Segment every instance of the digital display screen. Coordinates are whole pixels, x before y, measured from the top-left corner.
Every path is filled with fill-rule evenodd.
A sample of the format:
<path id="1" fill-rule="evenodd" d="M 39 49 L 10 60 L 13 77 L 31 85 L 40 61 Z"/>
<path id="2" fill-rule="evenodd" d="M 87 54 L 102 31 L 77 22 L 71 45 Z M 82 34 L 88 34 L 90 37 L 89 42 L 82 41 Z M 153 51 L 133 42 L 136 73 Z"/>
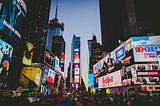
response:
<path id="1" fill-rule="evenodd" d="M 13 47 L 11 45 L 4 41 L 0 39 L 0 74 L 5 77 L 4 73 L 9 70 L 10 64 L 12 57 Z"/>
<path id="2" fill-rule="evenodd" d="M 25 0 L 13 0 L 7 1 L 9 0 L 3 0 L 2 2 L 1 0 L 0 7 L 0 30 L 1 30 L 6 34 L 12 38 L 17 41 L 18 40 L 21 38 L 21 34 L 20 33 L 22 29 L 21 28 L 23 27 L 21 27 L 23 23 L 23 21 L 27 12 L 27 5 L 26 7 L 27 0 L 23 1 Z"/>

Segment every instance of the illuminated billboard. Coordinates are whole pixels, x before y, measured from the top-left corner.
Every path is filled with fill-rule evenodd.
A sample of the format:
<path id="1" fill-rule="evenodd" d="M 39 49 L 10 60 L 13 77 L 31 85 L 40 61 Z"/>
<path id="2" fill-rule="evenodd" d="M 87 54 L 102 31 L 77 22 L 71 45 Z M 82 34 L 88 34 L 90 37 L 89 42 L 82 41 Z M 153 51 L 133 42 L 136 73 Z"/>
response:
<path id="1" fill-rule="evenodd" d="M 79 84 L 80 82 L 80 76 L 74 76 L 74 82 L 75 84 Z"/>
<path id="2" fill-rule="evenodd" d="M 154 84 L 159 83 L 159 79 L 160 71 L 159 71 L 160 69 L 159 64 L 135 64 L 133 65 L 132 65 L 123 69 L 119 70 L 121 71 L 121 74 L 123 85 L 130 85 L 131 83 L 136 84 Z"/>
<path id="3" fill-rule="evenodd" d="M 55 55 L 47 48 L 45 48 L 44 57 L 44 63 L 46 63 L 48 65 L 53 66 L 54 64 L 54 59 Z"/>
<path id="4" fill-rule="evenodd" d="M 17 40 L 21 38 L 21 34 L 20 33 L 22 27 L 21 26 L 23 23 L 23 21 L 27 12 L 27 8 L 26 4 L 27 0 L 23 1 L 25 0 L 9 0 L 11 1 L 6 0 L 2 0 L 0 4 L 0 30 L 1 30 L 6 34 L 10 36 L 12 38 L 14 38 L 14 40 Z"/>
<path id="5" fill-rule="evenodd" d="M 143 36 L 141 37 L 133 37 L 131 38 L 133 51 L 134 57 L 134 61 L 137 62 L 149 62 L 149 61 L 153 62 L 157 61 L 157 49 L 159 49 L 160 47 L 160 36 Z"/>
<path id="6" fill-rule="evenodd" d="M 12 58 L 13 47 L 11 45 L 4 41 L 0 39 L 0 75 L 4 77 L 7 76 L 7 73 L 9 69 L 11 60 Z"/>
<path id="7" fill-rule="evenodd" d="M 56 73 L 51 69 L 49 67 L 49 70 L 47 78 L 47 85 L 51 88 L 53 88 L 54 84 L 55 78 Z"/>
<path id="8" fill-rule="evenodd" d="M 117 50 L 116 53 L 116 59 L 119 59 L 124 57 L 125 55 L 125 51 L 123 46 Z"/>
<path id="9" fill-rule="evenodd" d="M 59 64 L 59 59 L 56 55 L 54 61 L 54 67 L 57 71 L 58 70 L 60 69 Z"/>
<path id="10" fill-rule="evenodd" d="M 22 69 L 20 75 L 19 83 L 22 87 L 23 88 L 29 89 L 34 88 L 38 88 L 40 86 L 42 71 L 42 69 L 38 67 L 25 67 L 23 68 Z"/>
<path id="11" fill-rule="evenodd" d="M 26 42 L 25 47 L 25 48 L 22 60 L 22 64 L 29 65 L 33 64 L 32 63 L 33 51 L 33 46 L 34 48 L 33 44 L 29 43 L 31 42 Z"/>
<path id="12" fill-rule="evenodd" d="M 114 72 L 110 74 L 108 74 L 99 78 L 98 81 L 98 87 L 101 88 L 113 87 L 122 86 L 122 82 L 120 69 L 119 71 Z"/>
<path id="13" fill-rule="evenodd" d="M 94 85 L 94 74 L 92 73 L 90 74 L 88 74 L 88 85 L 91 87 L 95 86 Z"/>

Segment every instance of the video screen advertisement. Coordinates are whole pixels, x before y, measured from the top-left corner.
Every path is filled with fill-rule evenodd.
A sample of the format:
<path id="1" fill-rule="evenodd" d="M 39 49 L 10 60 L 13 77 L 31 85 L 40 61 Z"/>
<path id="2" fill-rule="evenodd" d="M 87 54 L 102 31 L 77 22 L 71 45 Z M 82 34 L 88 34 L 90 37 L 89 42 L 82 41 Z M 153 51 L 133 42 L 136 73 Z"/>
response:
<path id="1" fill-rule="evenodd" d="M 20 33 L 22 29 L 21 25 L 23 24 L 23 21 L 27 12 L 27 8 L 26 3 L 27 5 L 27 0 L 1 0 L 0 5 L 0 31 L 1 29 L 4 33 L 12 38 L 17 41 L 21 38 L 21 34 Z"/>
<path id="2" fill-rule="evenodd" d="M 54 86 L 55 78 L 56 72 L 55 72 L 51 69 L 49 67 L 49 70 L 47 78 L 47 84 L 49 88 L 53 88 Z"/>
<path id="3" fill-rule="evenodd" d="M 0 76 L 3 77 L 7 77 L 10 66 L 11 61 L 12 59 L 13 47 L 9 44 L 1 39 L 0 40 Z"/>
<path id="4" fill-rule="evenodd" d="M 121 73 L 122 81 L 123 85 L 131 85 L 131 81 L 133 85 L 134 84 L 152 84 L 156 85 L 154 84 L 159 84 L 160 69 L 159 64 L 135 64 L 133 65 L 128 67 L 124 69 L 119 70 L 121 71 Z"/>
<path id="5" fill-rule="evenodd" d="M 54 66 L 54 57 L 55 55 L 47 48 L 45 48 L 44 57 L 44 63 L 52 67 Z"/>
<path id="6" fill-rule="evenodd" d="M 134 56 L 134 61 L 137 62 L 154 62 L 158 61 L 157 58 L 157 51 L 160 47 L 160 36 L 143 36 L 139 37 L 131 37 L 132 45 Z"/>
<path id="7" fill-rule="evenodd" d="M 22 59 L 22 64 L 27 65 L 31 65 L 32 64 L 33 52 L 34 47 L 32 43 L 28 42 L 26 42 L 25 45 L 24 51 Z"/>
<path id="8" fill-rule="evenodd" d="M 75 84 L 79 84 L 80 82 L 80 54 L 79 49 L 75 49 L 74 52 L 74 82 Z"/>
<path id="9" fill-rule="evenodd" d="M 22 86 L 23 89 L 38 89 L 39 85 L 40 87 L 41 81 L 42 69 L 38 67 L 26 67 L 22 68 L 20 75 L 19 84 L 21 86 Z"/>

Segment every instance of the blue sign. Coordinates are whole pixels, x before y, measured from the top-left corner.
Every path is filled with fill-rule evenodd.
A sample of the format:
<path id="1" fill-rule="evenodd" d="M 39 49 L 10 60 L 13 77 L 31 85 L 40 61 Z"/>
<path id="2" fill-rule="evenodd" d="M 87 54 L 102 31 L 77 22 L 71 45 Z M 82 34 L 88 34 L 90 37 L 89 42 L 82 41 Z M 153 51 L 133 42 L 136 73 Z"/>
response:
<path id="1" fill-rule="evenodd" d="M 116 51 L 116 59 L 117 59 L 121 58 L 125 56 L 124 49 L 124 47 L 122 47 Z"/>
<path id="2" fill-rule="evenodd" d="M 92 73 L 93 74 L 88 74 L 88 82 L 89 86 L 94 86 L 94 74 Z"/>

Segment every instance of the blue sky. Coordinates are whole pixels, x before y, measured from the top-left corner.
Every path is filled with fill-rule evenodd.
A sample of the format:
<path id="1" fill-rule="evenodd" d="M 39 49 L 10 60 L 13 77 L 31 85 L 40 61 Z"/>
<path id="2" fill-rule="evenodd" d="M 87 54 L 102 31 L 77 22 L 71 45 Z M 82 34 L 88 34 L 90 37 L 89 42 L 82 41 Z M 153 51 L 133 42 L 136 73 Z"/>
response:
<path id="1" fill-rule="evenodd" d="M 88 85 L 88 47 L 87 40 L 88 40 L 92 39 L 92 35 L 95 34 L 96 34 L 97 40 L 97 42 L 101 43 L 101 37 L 100 20 L 99 1 L 100 0 L 58 0 L 58 16 L 59 21 L 64 23 L 65 27 L 64 28 L 63 36 L 66 43 L 66 53 L 65 68 L 66 70 L 68 66 L 70 61 L 71 61 L 71 43 L 73 35 L 74 34 L 79 37 L 81 37 L 81 70 L 82 76 L 86 85 Z M 56 2 L 57 0 L 52 0 L 52 4 L 50 14 L 50 19 L 54 18 L 55 14 L 56 6 Z"/>

